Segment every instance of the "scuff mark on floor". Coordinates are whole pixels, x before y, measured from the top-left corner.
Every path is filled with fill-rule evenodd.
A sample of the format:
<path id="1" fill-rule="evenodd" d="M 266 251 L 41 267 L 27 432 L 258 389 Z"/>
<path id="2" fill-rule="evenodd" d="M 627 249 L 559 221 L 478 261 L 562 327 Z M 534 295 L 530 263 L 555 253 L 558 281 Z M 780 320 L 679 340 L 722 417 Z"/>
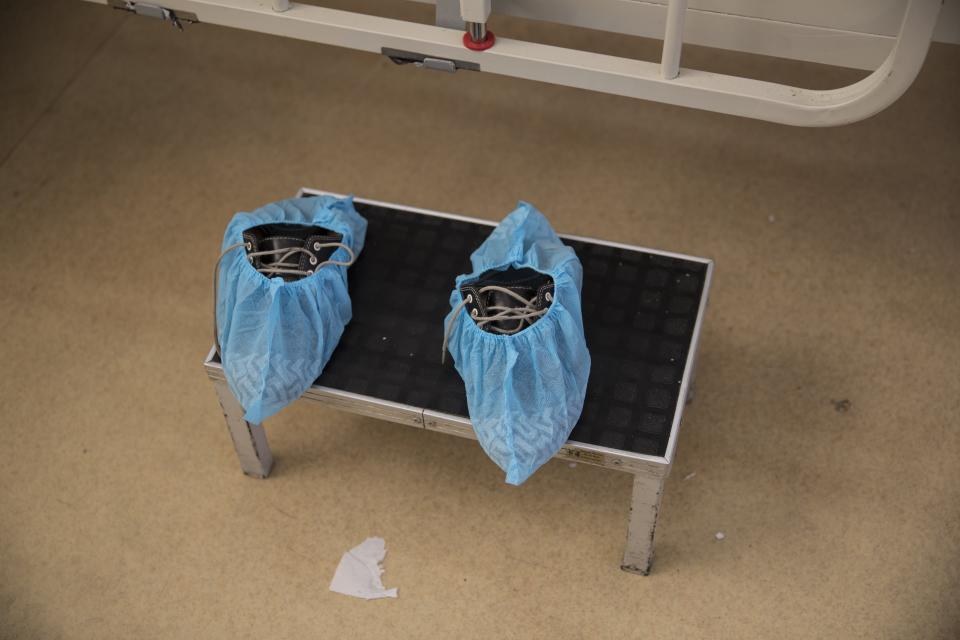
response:
<path id="1" fill-rule="evenodd" d="M 851 409 L 852 405 L 851 401 L 848 399 L 842 399 L 840 400 L 831 400 L 835 410 L 839 413 L 846 413 Z"/>

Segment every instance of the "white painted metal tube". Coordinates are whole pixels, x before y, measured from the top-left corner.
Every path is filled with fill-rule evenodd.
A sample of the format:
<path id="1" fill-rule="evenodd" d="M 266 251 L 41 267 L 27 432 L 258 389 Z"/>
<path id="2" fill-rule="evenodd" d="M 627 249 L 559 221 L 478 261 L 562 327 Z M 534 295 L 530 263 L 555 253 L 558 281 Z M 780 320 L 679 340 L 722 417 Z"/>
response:
<path id="1" fill-rule="evenodd" d="M 678 76 L 683 40 L 683 29 L 687 6 L 687 0 L 670 0 L 668 10 L 665 33 L 663 41 L 661 63 L 661 75 L 664 79 L 671 80 Z"/>
<path id="2" fill-rule="evenodd" d="M 941 5 L 941 0 L 909 0 L 896 43 L 883 65 L 861 81 L 832 91 L 811 90 L 734 76 L 687 69 L 672 81 L 661 77 L 660 64 L 504 38 L 499 38 L 495 47 L 483 52 L 470 51 L 462 45 L 462 31 L 295 3 L 288 10 L 278 14 L 259 0 L 164 0 L 165 8 L 195 13 L 201 23 L 209 23 L 378 53 L 384 48 L 412 51 L 432 57 L 461 60 L 481 65 L 481 71 L 797 126 L 834 126 L 862 120 L 882 110 L 900 97 L 913 81 L 925 60 Z"/>
<path id="3" fill-rule="evenodd" d="M 486 23 L 491 12 L 491 0 L 460 0 L 460 4 L 461 18 L 466 22 L 472 22 L 482 24 Z"/>

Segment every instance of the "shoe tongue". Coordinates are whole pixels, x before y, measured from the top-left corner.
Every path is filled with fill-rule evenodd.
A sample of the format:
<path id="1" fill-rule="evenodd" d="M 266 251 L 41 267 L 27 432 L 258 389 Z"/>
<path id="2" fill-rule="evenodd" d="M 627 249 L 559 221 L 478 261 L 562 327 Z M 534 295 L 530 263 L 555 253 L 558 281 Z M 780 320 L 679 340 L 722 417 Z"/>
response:
<path id="1" fill-rule="evenodd" d="M 504 292 L 497 290 L 486 292 L 482 295 L 485 307 L 500 306 L 511 308 L 520 308 L 526 306 L 516 298 Z M 525 300 L 529 300 L 533 298 L 537 295 L 537 289 L 529 286 L 507 286 L 506 288 L 513 292 Z M 485 285 L 480 285 L 479 288 Z"/>
<path id="2" fill-rule="evenodd" d="M 274 236 L 260 239 L 257 244 L 257 251 L 265 251 L 282 250 L 297 248 L 304 248 L 306 241 L 305 239 L 298 239 L 281 236 Z M 268 262 L 279 259 L 284 254 L 280 253 L 275 256 L 259 256 L 260 259 L 264 259 Z"/>
<path id="3" fill-rule="evenodd" d="M 325 247 L 315 248 L 315 246 L 342 241 L 342 235 L 318 226 L 291 224 L 272 224 L 252 227 L 243 233 L 244 242 L 250 244 L 247 253 L 267 251 L 278 251 L 274 254 L 254 257 L 252 265 L 257 269 L 272 265 L 284 256 L 283 250 L 298 248 L 308 249 L 309 253 L 297 252 L 283 261 L 295 266 L 288 267 L 306 271 L 313 269 L 315 265 L 311 264 L 311 256 L 315 257 L 317 265 L 328 259 L 338 247 Z M 284 281 L 290 282 L 303 277 L 293 274 L 279 274 Z"/>

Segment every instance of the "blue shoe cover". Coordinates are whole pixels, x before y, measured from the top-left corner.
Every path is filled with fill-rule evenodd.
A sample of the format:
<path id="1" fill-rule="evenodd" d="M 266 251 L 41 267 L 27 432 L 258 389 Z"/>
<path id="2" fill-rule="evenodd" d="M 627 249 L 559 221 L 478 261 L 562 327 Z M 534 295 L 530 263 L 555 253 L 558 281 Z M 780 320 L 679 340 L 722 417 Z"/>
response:
<path id="1" fill-rule="evenodd" d="M 347 266 L 359 255 L 364 243 L 367 221 L 356 212 L 351 198 L 322 197 L 289 199 L 269 204 L 251 213 L 238 213 L 231 220 L 224 235 L 216 299 L 216 327 L 223 367 L 229 387 L 246 412 L 244 418 L 251 423 L 261 422 L 301 396 L 319 376 L 339 341 L 352 312 L 347 283 Z M 310 275 L 287 283 L 280 277 L 269 277 L 256 270 L 244 251 L 244 231 L 260 225 L 277 223 L 316 225 L 342 235 L 341 246 Z"/>
<path id="2" fill-rule="evenodd" d="M 573 249 L 564 245 L 543 215 L 531 205 L 522 202 L 496 228 L 480 247 L 471 255 L 472 273 L 458 276 L 450 298 L 451 311 L 445 319 L 449 348 L 457 370 L 464 381 L 470 418 L 479 441 L 485 452 L 506 474 L 506 483 L 519 485 L 557 452 L 566 441 L 582 411 L 591 362 L 584 335 L 581 308 L 582 266 Z M 528 268 L 550 276 L 554 283 L 553 299 L 545 313 L 529 326 L 509 335 L 487 332 L 467 313 L 462 312 L 467 302 L 460 289 L 490 270 L 501 271 L 509 268 L 520 269 Z"/>

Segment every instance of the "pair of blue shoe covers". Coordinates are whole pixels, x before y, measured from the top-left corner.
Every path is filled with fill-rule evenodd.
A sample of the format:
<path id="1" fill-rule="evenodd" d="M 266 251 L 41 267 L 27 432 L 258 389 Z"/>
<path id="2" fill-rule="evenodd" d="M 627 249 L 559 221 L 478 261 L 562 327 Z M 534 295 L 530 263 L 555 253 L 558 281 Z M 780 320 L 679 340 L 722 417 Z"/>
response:
<path id="1" fill-rule="evenodd" d="M 450 296 L 451 309 L 444 321 L 444 342 L 465 385 L 469 414 L 478 440 L 489 457 L 506 473 L 506 482 L 518 486 L 561 448 L 582 412 L 590 365 L 581 316 L 582 267 L 573 249 L 564 245 L 539 210 L 522 202 L 471 255 L 472 272 L 458 276 Z M 252 212 L 236 214 L 225 231 L 215 284 L 215 320 L 218 347 L 228 385 L 245 410 L 245 420 L 258 424 L 301 396 L 321 374 L 353 313 L 347 285 L 347 269 L 362 252 L 367 226 L 349 198 L 322 197 L 281 200 Z M 256 230 L 269 229 L 269 238 L 258 243 Z M 302 229 L 319 228 L 304 235 Z"/>

